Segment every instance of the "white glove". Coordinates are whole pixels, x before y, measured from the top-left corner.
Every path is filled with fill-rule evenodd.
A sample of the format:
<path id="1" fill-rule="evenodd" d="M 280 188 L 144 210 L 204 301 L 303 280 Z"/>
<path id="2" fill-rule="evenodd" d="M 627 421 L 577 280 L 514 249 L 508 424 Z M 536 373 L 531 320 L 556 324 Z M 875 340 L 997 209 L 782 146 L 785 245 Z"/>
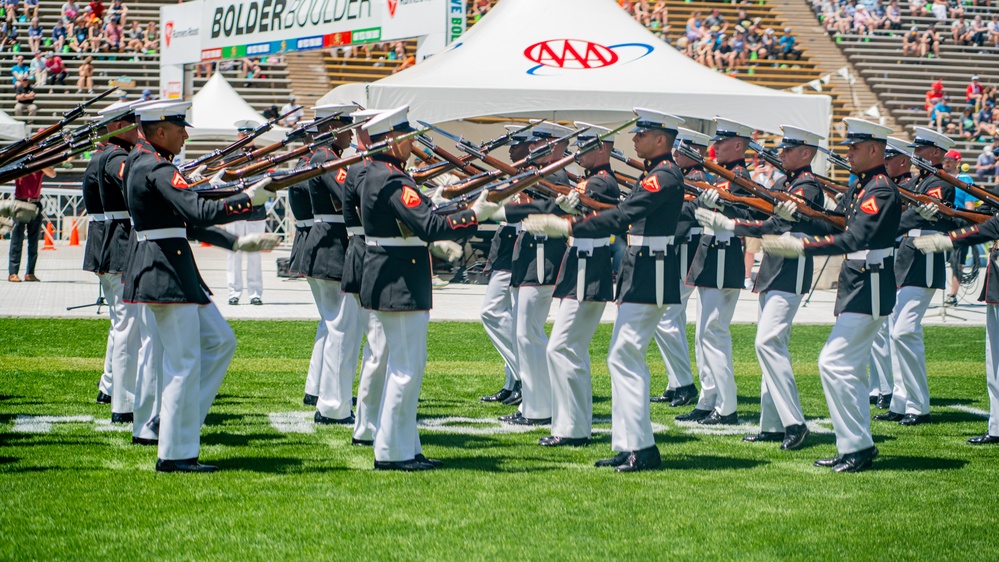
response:
<path id="1" fill-rule="evenodd" d="M 273 181 L 270 177 L 267 177 L 262 180 L 252 185 L 243 192 L 250 197 L 252 205 L 256 207 L 264 204 L 274 194 L 265 188 Z"/>
<path id="2" fill-rule="evenodd" d="M 12 230 L 14 224 L 12 220 L 6 217 L 0 217 L 0 237 L 5 235 Z"/>
<path id="3" fill-rule="evenodd" d="M 923 219 L 930 222 L 936 222 L 938 218 L 939 209 L 934 203 L 926 203 L 918 206 L 916 210 Z"/>
<path id="4" fill-rule="evenodd" d="M 222 178 L 226 170 L 220 170 L 209 180 L 209 184 L 213 186 L 217 186 L 226 183 Z"/>
<path id="5" fill-rule="evenodd" d="M 798 238 L 791 236 L 763 235 L 762 240 L 762 248 L 764 252 L 775 255 L 787 258 L 792 258 L 802 256 L 804 252 L 803 242 Z"/>
<path id="6" fill-rule="evenodd" d="M 10 199 L 0 202 L 0 217 L 9 217 L 19 222 L 29 222 L 37 216 L 38 210 L 38 205 L 14 199 Z"/>
<path id="7" fill-rule="evenodd" d="M 251 252 L 271 250 L 279 244 L 280 240 L 280 236 L 273 233 L 258 233 L 240 236 L 234 244 L 232 250 L 236 251 Z"/>
<path id="8" fill-rule="evenodd" d="M 845 192 L 843 193 L 837 193 L 834 198 L 837 204 L 842 201 L 843 198 L 845 194 Z"/>
<path id="9" fill-rule="evenodd" d="M 570 225 L 569 221 L 564 218 L 548 214 L 529 215 L 522 223 L 522 228 L 534 235 L 544 235 L 553 238 L 567 238 L 569 235 Z"/>
<path id="10" fill-rule="evenodd" d="M 573 190 L 565 195 L 560 195 L 556 197 L 555 202 L 559 208 L 568 214 L 577 215 L 581 214 L 577 207 L 578 207 L 580 200 L 580 195 L 577 191 Z"/>
<path id="11" fill-rule="evenodd" d="M 793 200 L 785 200 L 774 206 L 774 214 L 785 221 L 792 222 L 796 222 L 799 220 L 797 214 L 797 206 Z"/>
<path id="12" fill-rule="evenodd" d="M 434 192 L 431 198 L 431 202 L 435 205 L 440 205 L 449 201 L 449 200 L 443 197 L 442 193 L 445 187 L 444 185 L 440 185 Z"/>
<path id="13" fill-rule="evenodd" d="M 704 227 L 709 228 L 715 231 L 733 231 L 735 227 L 734 219 L 730 219 L 719 213 L 698 207 L 695 211 L 695 217 L 700 224 Z"/>
<path id="14" fill-rule="evenodd" d="M 187 178 L 190 183 L 195 183 L 204 179 L 204 173 L 207 169 L 207 165 L 202 164 L 189 174 L 188 174 Z"/>
<path id="15" fill-rule="evenodd" d="M 938 233 L 930 235 L 916 237 L 913 241 L 915 247 L 925 254 L 939 253 L 941 252 L 953 250 L 953 242 L 948 235 Z"/>
<path id="16" fill-rule="evenodd" d="M 706 189 L 697 197 L 702 206 L 712 209 L 720 209 L 725 205 L 719 201 L 720 194 L 714 189 Z"/>
<path id="17" fill-rule="evenodd" d="M 506 203 L 504 202 L 493 214 L 490 219 L 497 222 L 505 222 L 506 218 L 505 209 Z"/>
<path id="18" fill-rule="evenodd" d="M 475 201 L 471 208 L 471 209 L 475 214 L 478 222 L 482 222 L 488 220 L 495 215 L 498 210 L 502 207 L 502 203 L 494 203 L 487 200 L 489 192 L 484 190 Z"/>
<path id="19" fill-rule="evenodd" d="M 455 242 L 446 240 L 433 242 L 429 247 L 430 253 L 434 256 L 452 263 L 455 262 L 461 258 L 463 254 L 463 247 Z"/>
<path id="20" fill-rule="evenodd" d="M 826 210 L 835 210 L 838 205 L 838 199 L 834 199 L 823 193 L 824 200 L 823 201 L 823 208 Z M 841 198 L 841 194 L 836 195 Z"/>

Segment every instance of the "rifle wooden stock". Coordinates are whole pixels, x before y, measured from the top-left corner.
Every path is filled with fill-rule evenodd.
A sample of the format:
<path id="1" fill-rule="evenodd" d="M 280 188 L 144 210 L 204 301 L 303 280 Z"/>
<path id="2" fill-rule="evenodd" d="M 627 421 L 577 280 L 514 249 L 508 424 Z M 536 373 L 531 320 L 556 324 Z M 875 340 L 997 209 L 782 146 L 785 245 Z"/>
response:
<path id="1" fill-rule="evenodd" d="M 626 187 L 630 189 L 638 182 L 638 178 L 632 177 L 627 175 L 620 172 L 615 171 L 614 176 L 616 180 L 621 186 Z"/>
<path id="2" fill-rule="evenodd" d="M 789 193 L 775 190 L 771 191 L 753 182 L 735 174 L 726 168 L 705 158 L 703 162 L 704 167 L 716 175 L 744 189 L 754 195 L 773 204 L 785 201 L 792 201 L 801 215 L 807 218 L 826 222 L 840 230 L 845 230 L 845 217 L 831 215 L 813 208 L 801 199 Z"/>
<path id="3" fill-rule="evenodd" d="M 646 171 L 644 163 L 640 161 L 626 156 L 623 153 L 615 152 L 611 154 L 613 157 L 629 166 L 634 169 L 640 171 L 644 173 Z"/>
<path id="4" fill-rule="evenodd" d="M 934 175 L 952 185 L 967 192 L 978 199 L 998 209 L 999 209 L 999 196 L 996 195 L 972 183 L 970 184 L 966 183 L 942 169 L 934 168 Z"/>
<path id="5" fill-rule="evenodd" d="M 736 204 L 751 208 L 766 214 L 773 214 L 773 204 L 757 197 L 745 197 L 734 195 L 727 191 L 719 189 L 708 183 L 691 180 L 684 180 L 685 191 L 694 196 L 691 200 L 695 199 L 699 194 L 706 190 L 716 190 L 719 194 L 719 199 L 732 204 Z"/>
<path id="6" fill-rule="evenodd" d="M 0 164 L 6 163 L 15 158 L 22 155 L 27 151 L 40 143 L 47 138 L 61 131 L 64 127 L 84 114 L 87 107 L 111 94 L 117 88 L 109 88 L 103 92 L 85 101 L 64 114 L 64 117 L 57 122 L 39 131 L 33 135 L 0 149 Z"/>
<path id="7" fill-rule="evenodd" d="M 504 173 L 498 170 L 494 170 L 486 173 L 475 179 L 458 184 L 446 186 L 441 192 L 441 196 L 447 199 L 453 199 L 474 191 L 477 189 L 494 181 Z"/>
<path id="8" fill-rule="evenodd" d="M 223 174 L 222 179 L 226 181 L 230 181 L 235 179 L 257 175 L 283 163 L 296 159 L 316 148 L 316 142 L 308 145 L 305 145 L 275 157 L 266 157 L 252 164 L 236 170 L 231 170 L 227 169 Z"/>
<path id="9" fill-rule="evenodd" d="M 437 160 L 438 161 L 417 169 L 412 174 L 414 179 L 418 182 L 425 182 L 444 174 L 450 172 L 460 177 L 464 176 L 462 179 L 470 177 L 460 171 L 454 170 L 455 166 L 449 162 Z"/>
<path id="10" fill-rule="evenodd" d="M 474 166 L 471 162 L 475 157 L 471 155 L 467 155 L 464 157 L 459 157 L 436 145 L 430 150 L 440 158 L 445 161 L 458 170 L 470 176 L 479 174 L 486 170 Z"/>
<path id="11" fill-rule="evenodd" d="M 543 176 L 550 174 L 571 164 L 575 160 L 575 155 L 569 155 L 542 168 L 542 178 L 532 184 L 537 184 L 549 196 L 565 195 L 572 191 L 571 187 L 558 185 L 543 179 Z M 518 174 L 518 169 L 513 165 L 507 164 L 490 156 L 486 155 L 480 161 L 508 175 L 513 176 Z M 580 194 L 580 200 L 581 204 L 593 210 L 615 209 L 616 205 L 599 202 L 586 195 Z"/>
<path id="12" fill-rule="evenodd" d="M 969 211 L 963 211 L 952 208 L 942 201 L 924 194 L 921 194 L 899 187 L 900 195 L 909 202 L 916 205 L 927 204 L 932 204 L 936 206 L 940 214 L 947 217 L 961 219 L 974 224 L 982 224 L 993 217 L 990 215 Z"/>

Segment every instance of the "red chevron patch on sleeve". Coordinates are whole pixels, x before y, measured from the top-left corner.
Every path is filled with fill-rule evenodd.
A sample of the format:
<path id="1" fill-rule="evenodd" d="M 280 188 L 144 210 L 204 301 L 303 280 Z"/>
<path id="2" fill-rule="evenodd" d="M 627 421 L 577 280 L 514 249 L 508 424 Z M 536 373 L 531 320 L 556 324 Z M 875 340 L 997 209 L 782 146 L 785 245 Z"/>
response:
<path id="1" fill-rule="evenodd" d="M 171 185 L 176 188 L 181 189 L 185 189 L 189 187 L 189 185 L 185 179 L 180 173 L 175 171 L 171 180 Z"/>
<path id="2" fill-rule="evenodd" d="M 659 192 L 661 190 L 661 186 L 658 180 L 657 176 L 653 175 L 645 179 L 641 183 L 642 187 L 646 190 L 653 193 Z"/>
<path id="3" fill-rule="evenodd" d="M 726 181 L 716 183 L 715 187 L 720 190 L 729 191 L 730 191 L 730 182 Z"/>
<path id="4" fill-rule="evenodd" d="M 865 213 L 870 215 L 874 215 L 878 213 L 879 209 L 876 199 L 873 195 L 861 203 L 860 208 Z"/>
<path id="5" fill-rule="evenodd" d="M 119 169 L 118 174 L 120 179 L 123 178 L 125 167 L 125 162 L 123 161 L 120 166 Z"/>
<path id="6" fill-rule="evenodd" d="M 585 194 L 588 181 L 589 180 L 582 180 L 576 185 L 575 189 L 578 193 L 583 194 Z"/>
<path id="7" fill-rule="evenodd" d="M 421 196 L 411 187 L 407 185 L 402 189 L 401 199 L 405 207 L 410 208 L 417 207 L 421 202 Z"/>
<path id="8" fill-rule="evenodd" d="M 346 180 L 348 173 L 346 169 L 342 168 L 340 168 L 337 173 L 335 178 L 338 183 L 342 183 Z"/>
<path id="9" fill-rule="evenodd" d="M 927 191 L 927 195 L 928 195 L 937 199 L 943 199 L 942 192 L 942 188 L 938 186 L 931 189 Z"/>

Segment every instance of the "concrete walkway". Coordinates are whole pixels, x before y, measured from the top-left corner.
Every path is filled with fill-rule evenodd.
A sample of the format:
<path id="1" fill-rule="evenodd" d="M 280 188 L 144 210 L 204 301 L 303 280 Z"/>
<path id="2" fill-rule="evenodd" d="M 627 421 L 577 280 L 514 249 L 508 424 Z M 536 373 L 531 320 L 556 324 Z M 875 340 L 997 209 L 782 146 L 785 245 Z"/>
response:
<path id="1" fill-rule="evenodd" d="M 95 275 L 81 270 L 83 248 L 57 244 L 55 251 L 41 251 L 36 272 L 42 283 L 8 283 L 5 276 L 0 281 L 0 316 L 13 317 L 68 318 L 93 318 L 97 312 L 95 306 L 69 311 L 65 307 L 96 302 L 98 294 L 98 284 Z M 226 277 L 226 251 L 215 248 L 206 248 L 195 245 L 194 251 L 202 276 L 215 294 L 214 298 L 224 316 L 229 319 L 252 320 L 319 320 L 308 283 L 301 279 L 289 280 L 276 277 L 276 259 L 288 256 L 290 248 L 280 248 L 263 255 L 264 306 L 251 306 L 245 293 L 241 304 L 233 307 L 227 304 Z M 430 319 L 437 321 L 479 321 L 479 311 L 486 286 L 454 283 L 434 291 L 434 307 Z M 977 287 L 964 295 L 959 308 L 946 308 L 946 317 L 941 315 L 942 296 L 938 293 L 925 321 L 927 325 L 983 326 L 985 307 L 976 301 L 984 275 L 982 271 Z M 832 324 L 835 291 L 817 291 L 807 306 L 800 309 L 795 321 L 799 324 Z M 734 318 L 735 323 L 755 323 L 757 318 L 758 297 L 750 291 L 742 291 Z M 0 260 L 6 272 L 9 241 L 0 241 Z M 606 308 L 602 321 L 613 323 L 617 308 L 611 305 Z M 688 320 L 693 323 L 696 309 L 696 291 L 688 311 Z M 548 316 L 551 322 L 558 303 L 556 299 Z M 22 263 L 21 277 L 25 271 Z"/>

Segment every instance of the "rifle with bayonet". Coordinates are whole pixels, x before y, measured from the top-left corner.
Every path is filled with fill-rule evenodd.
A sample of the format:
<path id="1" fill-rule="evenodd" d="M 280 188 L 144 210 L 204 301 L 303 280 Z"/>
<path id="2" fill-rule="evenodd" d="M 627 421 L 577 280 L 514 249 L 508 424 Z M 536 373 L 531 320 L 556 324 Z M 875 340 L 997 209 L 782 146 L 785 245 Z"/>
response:
<path id="1" fill-rule="evenodd" d="M 771 191 L 753 182 L 735 174 L 723 166 L 705 158 L 692 149 L 685 143 L 679 143 L 678 150 L 681 154 L 701 164 L 710 172 L 747 191 L 753 195 L 774 205 L 784 201 L 792 201 L 801 215 L 810 219 L 821 220 L 830 224 L 840 230 L 845 230 L 845 217 L 841 216 L 831 215 L 825 212 L 814 208 L 800 198 L 788 193 L 780 191 Z"/>
<path id="2" fill-rule="evenodd" d="M 766 214 L 773 214 L 773 204 L 757 197 L 750 197 L 738 196 L 724 190 L 720 190 L 708 183 L 692 180 L 684 179 L 684 187 L 686 192 L 695 197 L 700 195 L 707 190 L 716 190 L 719 194 L 719 199 L 729 203 L 742 205 L 756 210 Z"/>
<path id="3" fill-rule="evenodd" d="M 758 154 L 768 163 L 790 178 L 790 173 L 786 168 L 778 155 L 774 150 L 765 148 L 752 140 L 749 144 L 749 148 Z M 847 188 L 839 184 L 828 178 L 812 172 L 812 176 L 816 179 L 816 183 L 822 188 L 826 195 L 835 200 L 836 197 L 846 192 Z M 836 165 L 840 161 L 845 164 L 841 157 L 829 151 L 827 155 L 832 154 L 837 160 Z"/>
<path id="4" fill-rule="evenodd" d="M 330 121 L 339 117 L 339 113 L 314 122 L 301 124 L 288 133 L 284 139 L 261 148 L 248 152 L 244 152 L 238 156 L 226 162 L 217 162 L 213 165 L 207 166 L 204 175 L 214 174 L 223 169 L 231 169 L 236 167 L 261 158 L 286 146 L 295 142 L 300 142 L 305 140 L 308 128 L 321 126 Z"/>
<path id="5" fill-rule="evenodd" d="M 429 165 L 415 170 L 412 175 L 417 182 L 424 182 L 450 171 L 456 167 L 468 173 L 466 169 L 476 157 L 470 153 L 462 157 L 456 157 L 447 153 L 447 157 L 442 155 L 440 161 L 433 161 L 433 157 L 427 157 L 417 151 L 417 155 Z M 545 120 L 539 120 L 513 131 L 510 131 L 500 137 L 481 143 L 475 150 L 480 153 L 486 154 L 508 144 L 515 136 L 536 126 Z M 438 152 L 430 139 L 423 136 L 419 141 L 432 151 Z M 459 137 L 460 145 L 468 143 Z M 424 127 L 428 125 L 421 122 Z M 446 135 L 453 139 L 452 135 Z"/>
<path id="6" fill-rule="evenodd" d="M 644 173 L 646 171 L 644 163 L 636 159 L 628 158 L 620 149 L 614 149 L 611 153 L 612 157 L 624 163 L 630 167 Z"/>
<path id="7" fill-rule="evenodd" d="M 134 124 L 117 131 L 111 132 L 92 138 L 85 142 L 74 145 L 60 152 L 37 158 L 29 162 L 20 162 L 0 167 L 0 184 L 15 180 L 46 168 L 55 166 L 73 157 L 89 150 L 97 143 L 135 127 Z"/>
<path id="8" fill-rule="evenodd" d="M 940 168 L 933 166 L 930 162 L 911 153 L 907 154 L 903 152 L 917 167 L 932 174 L 955 187 L 961 189 L 980 200 L 998 209 L 999 209 L 999 196 L 988 191 L 972 183 L 967 183 Z"/>
<path id="9" fill-rule="evenodd" d="M 195 170 L 203 165 L 207 165 L 211 163 L 224 158 L 245 146 L 249 145 L 259 136 L 271 130 L 278 121 L 301 109 L 300 105 L 281 115 L 273 118 L 260 125 L 251 133 L 245 137 L 237 140 L 230 144 L 222 148 L 210 152 L 192 161 L 187 162 L 181 165 L 178 169 L 185 175 Z"/>
<path id="10" fill-rule="evenodd" d="M 25 151 L 37 145 L 49 137 L 56 134 L 73 121 L 85 114 L 87 108 L 113 93 L 118 88 L 109 88 L 103 92 L 79 104 L 74 108 L 64 113 L 63 117 L 57 122 L 39 131 L 33 135 L 22 139 L 0 149 L 0 164 L 6 164 L 13 158 L 20 155 Z"/>

